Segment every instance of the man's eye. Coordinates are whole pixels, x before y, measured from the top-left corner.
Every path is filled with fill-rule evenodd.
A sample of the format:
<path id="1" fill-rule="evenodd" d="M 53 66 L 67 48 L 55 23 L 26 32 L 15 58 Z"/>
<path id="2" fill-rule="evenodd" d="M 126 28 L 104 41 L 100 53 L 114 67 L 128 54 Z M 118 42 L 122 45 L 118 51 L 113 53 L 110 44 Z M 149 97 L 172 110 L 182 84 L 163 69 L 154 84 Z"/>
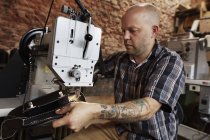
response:
<path id="1" fill-rule="evenodd" d="M 140 30 L 138 29 L 129 29 L 130 34 L 131 33 L 134 33 Z"/>
<path id="2" fill-rule="evenodd" d="M 122 30 L 122 32 L 124 35 L 126 31 L 128 31 L 128 32 L 133 34 L 134 33 L 140 30 L 138 29 L 126 29 L 126 30 Z"/>
<path id="3" fill-rule="evenodd" d="M 129 31 L 130 33 L 134 33 L 138 30 L 131 29 Z"/>

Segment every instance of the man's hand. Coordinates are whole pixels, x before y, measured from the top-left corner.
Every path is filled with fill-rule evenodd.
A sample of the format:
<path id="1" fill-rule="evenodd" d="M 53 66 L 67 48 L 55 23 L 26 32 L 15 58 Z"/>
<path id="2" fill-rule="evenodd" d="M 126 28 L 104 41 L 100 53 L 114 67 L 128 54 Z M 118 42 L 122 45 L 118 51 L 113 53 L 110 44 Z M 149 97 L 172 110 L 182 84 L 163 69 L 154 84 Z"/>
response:
<path id="1" fill-rule="evenodd" d="M 160 109 L 161 105 L 158 101 L 149 97 L 144 97 L 146 98 L 137 99 L 135 100 L 122 103 L 110 105 L 82 102 L 71 102 L 71 104 L 66 106 L 65 107 L 61 109 L 56 111 L 57 114 L 67 114 L 64 117 L 53 122 L 53 127 L 59 127 L 65 125 L 66 125 L 71 129 L 76 132 L 80 131 L 83 128 L 85 128 L 94 123 L 96 123 L 96 120 L 102 121 L 103 120 L 118 121 L 127 123 L 128 122 L 141 121 L 150 119 L 156 112 Z"/>
<path id="2" fill-rule="evenodd" d="M 100 109 L 100 105 L 95 103 L 79 102 L 71 102 L 70 104 L 64 107 L 63 108 L 56 111 L 57 114 L 67 114 L 64 117 L 53 122 L 53 127 L 59 127 L 65 125 L 66 125 L 71 129 L 76 132 L 80 131 L 83 127 L 84 128 L 90 124 L 90 122 L 94 120 L 95 118 L 95 113 L 97 110 L 97 108 Z"/>

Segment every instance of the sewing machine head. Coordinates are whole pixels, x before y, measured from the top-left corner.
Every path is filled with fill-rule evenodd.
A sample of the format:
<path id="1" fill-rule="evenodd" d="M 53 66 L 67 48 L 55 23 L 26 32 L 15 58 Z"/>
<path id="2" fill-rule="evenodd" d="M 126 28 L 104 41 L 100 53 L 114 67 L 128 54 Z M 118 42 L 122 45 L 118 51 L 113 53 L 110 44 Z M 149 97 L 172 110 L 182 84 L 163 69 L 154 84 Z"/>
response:
<path id="1" fill-rule="evenodd" d="M 99 57 L 100 44 L 101 36 L 101 29 L 96 27 L 90 23 L 86 23 L 79 21 L 62 17 L 58 17 L 55 23 L 54 28 L 52 32 L 48 54 L 48 64 L 53 73 L 59 78 L 63 81 L 65 86 L 93 86 L 93 81 L 94 67 Z"/>

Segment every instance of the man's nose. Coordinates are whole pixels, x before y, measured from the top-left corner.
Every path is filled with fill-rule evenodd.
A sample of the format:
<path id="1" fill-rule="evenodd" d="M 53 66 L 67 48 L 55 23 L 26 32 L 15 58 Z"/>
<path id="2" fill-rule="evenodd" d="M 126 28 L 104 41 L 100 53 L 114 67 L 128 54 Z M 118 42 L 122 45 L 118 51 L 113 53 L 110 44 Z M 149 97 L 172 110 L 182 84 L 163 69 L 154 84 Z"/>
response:
<path id="1" fill-rule="evenodd" d="M 129 31 L 125 31 L 124 34 L 124 40 L 126 40 L 130 39 L 130 35 Z"/>

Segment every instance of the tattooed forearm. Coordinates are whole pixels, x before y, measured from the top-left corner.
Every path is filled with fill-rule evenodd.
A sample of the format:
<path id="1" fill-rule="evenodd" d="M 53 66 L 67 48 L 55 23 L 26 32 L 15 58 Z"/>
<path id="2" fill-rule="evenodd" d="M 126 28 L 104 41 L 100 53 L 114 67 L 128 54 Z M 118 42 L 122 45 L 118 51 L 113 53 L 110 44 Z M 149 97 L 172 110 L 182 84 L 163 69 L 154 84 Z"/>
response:
<path id="1" fill-rule="evenodd" d="M 135 102 L 136 106 L 137 104 L 140 110 L 141 113 L 144 109 L 144 107 L 147 111 L 149 108 L 149 104 L 145 101 L 147 100 L 140 99 L 138 100 L 132 101 Z"/>
<path id="2" fill-rule="evenodd" d="M 130 121 L 143 120 L 148 119 L 148 115 L 150 112 L 150 107 L 146 100 L 142 99 L 138 99 L 138 100 L 128 102 L 119 104 L 111 105 L 101 105 L 101 111 L 100 118 L 103 119 L 117 120 L 122 121 Z"/>

